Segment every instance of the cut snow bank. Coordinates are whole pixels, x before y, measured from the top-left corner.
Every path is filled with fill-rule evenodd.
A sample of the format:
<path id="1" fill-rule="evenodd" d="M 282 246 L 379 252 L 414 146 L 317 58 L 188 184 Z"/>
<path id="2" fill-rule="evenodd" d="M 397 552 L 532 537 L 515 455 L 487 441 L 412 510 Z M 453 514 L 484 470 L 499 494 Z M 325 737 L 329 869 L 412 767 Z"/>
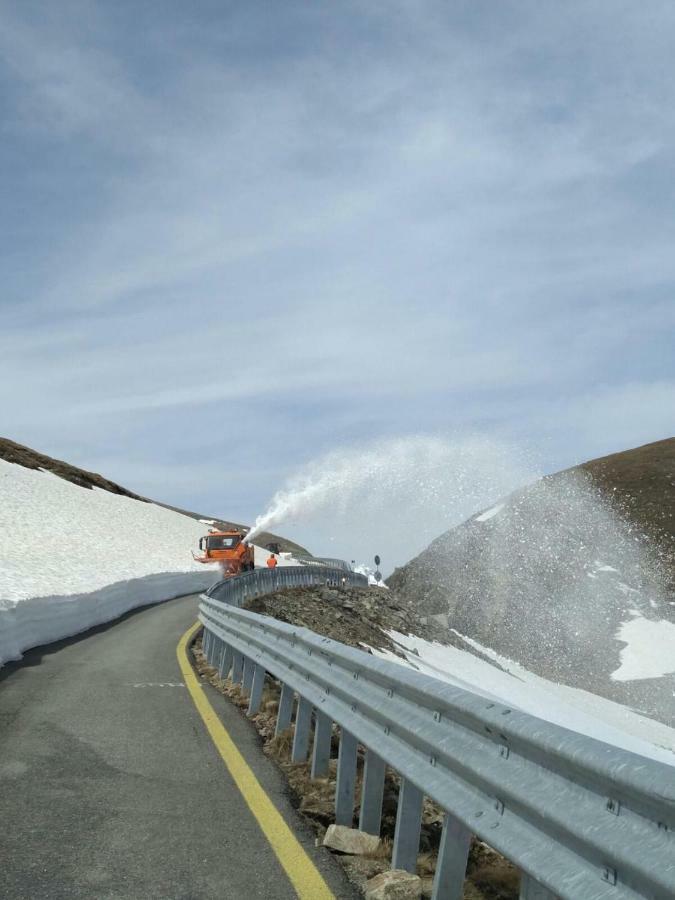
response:
<path id="1" fill-rule="evenodd" d="M 109 585 L 95 592 L 72 595 L 32 598 L 21 601 L 8 608 L 0 608 L 0 666 L 11 660 L 19 660 L 25 650 L 78 634 L 95 626 L 114 620 L 132 609 L 207 589 L 217 578 L 211 570 L 191 573 L 167 573 L 151 575 Z"/>
<path id="2" fill-rule="evenodd" d="M 0 664 L 9 659 L 17 659 L 26 648 L 69 636 L 112 619 L 133 608 L 188 593 L 200 591 L 219 578 L 218 568 L 196 564 L 190 556 L 205 528 L 203 523 L 168 509 L 96 488 L 87 490 L 48 472 L 31 470 L 0 459 Z"/>
<path id="3" fill-rule="evenodd" d="M 675 729 L 634 712 L 626 707 L 583 690 L 554 683 L 536 675 L 514 662 L 462 635 L 457 636 L 504 668 L 499 668 L 468 651 L 396 632 L 387 633 L 404 653 L 408 664 L 423 673 L 459 687 L 475 692 L 566 728 L 638 754 L 675 766 Z M 401 659 L 389 651 L 370 648 L 374 654 L 401 663 Z"/>

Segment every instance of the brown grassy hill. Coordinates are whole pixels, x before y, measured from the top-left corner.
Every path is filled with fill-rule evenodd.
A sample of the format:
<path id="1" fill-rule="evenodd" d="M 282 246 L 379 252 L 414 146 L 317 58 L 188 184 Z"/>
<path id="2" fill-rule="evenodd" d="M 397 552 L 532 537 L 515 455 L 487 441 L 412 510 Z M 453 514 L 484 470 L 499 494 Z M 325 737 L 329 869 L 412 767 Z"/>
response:
<path id="1" fill-rule="evenodd" d="M 86 489 L 97 488 L 143 502 L 153 503 L 187 516 L 198 519 L 212 519 L 218 527 L 225 528 L 231 527 L 243 529 L 245 526 L 205 514 L 188 511 L 141 496 L 96 473 L 81 469 L 64 461 L 53 458 L 6 438 L 0 437 L 0 459 L 31 469 L 48 471 L 74 484 Z M 262 546 L 272 541 L 278 543 L 282 551 L 308 554 L 307 550 L 299 545 L 282 537 L 269 533 L 262 533 L 259 539 Z"/>
<path id="2" fill-rule="evenodd" d="M 673 721 L 672 695 L 675 677 L 617 683 L 610 675 L 618 669 L 623 643 L 616 638 L 619 627 L 633 617 L 675 621 L 675 536 L 673 526 L 675 507 L 675 438 L 592 461 L 545 478 L 505 498 L 500 506 L 470 519 L 440 536 L 410 563 L 396 570 L 386 583 L 404 598 L 417 604 L 420 612 L 446 617 L 449 627 L 550 679 L 589 690 L 632 705 L 662 720 Z"/>
<path id="3" fill-rule="evenodd" d="M 667 568 L 671 585 L 675 587 L 675 438 L 670 438 L 629 450 L 613 454 L 584 463 L 578 468 L 589 474 L 596 486 L 612 504 L 625 521 L 648 535 Z"/>

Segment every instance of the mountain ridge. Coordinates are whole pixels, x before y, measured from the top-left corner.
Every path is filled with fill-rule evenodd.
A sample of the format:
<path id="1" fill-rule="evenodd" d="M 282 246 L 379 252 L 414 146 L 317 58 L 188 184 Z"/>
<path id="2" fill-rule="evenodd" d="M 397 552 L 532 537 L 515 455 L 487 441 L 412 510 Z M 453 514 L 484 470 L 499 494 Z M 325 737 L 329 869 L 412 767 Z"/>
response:
<path id="1" fill-rule="evenodd" d="M 154 504 L 197 520 L 212 521 L 216 527 L 244 529 L 248 526 L 222 519 L 218 517 L 190 511 L 140 495 L 97 473 L 86 470 L 62 460 L 54 458 L 8 438 L 0 437 L 0 459 L 34 470 L 42 469 L 85 489 L 97 488 L 141 502 Z M 270 533 L 263 533 L 260 537 L 260 543 L 277 542 L 282 551 L 309 553 L 304 547 L 281 536 Z"/>

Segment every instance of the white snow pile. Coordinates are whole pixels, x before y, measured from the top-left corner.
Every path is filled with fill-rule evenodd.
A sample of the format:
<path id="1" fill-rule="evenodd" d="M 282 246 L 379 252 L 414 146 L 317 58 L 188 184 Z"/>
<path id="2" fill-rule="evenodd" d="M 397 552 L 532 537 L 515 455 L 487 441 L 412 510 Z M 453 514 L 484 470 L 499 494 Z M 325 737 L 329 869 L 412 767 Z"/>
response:
<path id="1" fill-rule="evenodd" d="M 586 691 L 555 683 L 534 674 L 515 662 L 463 635 L 458 635 L 467 645 L 497 663 L 498 667 L 466 650 L 393 631 L 387 633 L 404 654 L 408 665 L 422 673 L 497 701 L 555 724 L 646 757 L 675 766 L 675 729 L 635 712 L 627 707 Z M 390 651 L 368 648 L 376 655 L 403 664 L 401 658 Z"/>
<path id="2" fill-rule="evenodd" d="M 0 663 L 19 658 L 25 649 L 69 636 L 115 618 L 133 608 L 205 589 L 220 577 L 218 568 L 194 563 L 191 552 L 206 529 L 204 524 L 180 513 L 96 488 L 86 489 L 45 471 L 35 471 L 0 459 Z"/>

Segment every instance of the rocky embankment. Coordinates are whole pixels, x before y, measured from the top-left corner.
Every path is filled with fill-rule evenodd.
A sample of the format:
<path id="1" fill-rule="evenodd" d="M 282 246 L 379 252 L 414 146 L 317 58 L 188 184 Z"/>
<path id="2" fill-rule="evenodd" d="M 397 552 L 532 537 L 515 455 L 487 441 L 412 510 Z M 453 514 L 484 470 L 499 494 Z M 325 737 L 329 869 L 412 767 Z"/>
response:
<path id="1" fill-rule="evenodd" d="M 398 652 L 398 648 L 386 632 L 391 631 L 417 635 L 431 640 L 449 637 L 446 629 L 430 625 L 425 618 L 420 616 L 415 602 L 404 598 L 385 588 L 352 588 L 309 587 L 288 589 L 259 597 L 249 602 L 245 608 L 260 614 L 271 616 L 282 622 L 305 627 L 325 636 L 357 648 L 370 647 Z"/>

